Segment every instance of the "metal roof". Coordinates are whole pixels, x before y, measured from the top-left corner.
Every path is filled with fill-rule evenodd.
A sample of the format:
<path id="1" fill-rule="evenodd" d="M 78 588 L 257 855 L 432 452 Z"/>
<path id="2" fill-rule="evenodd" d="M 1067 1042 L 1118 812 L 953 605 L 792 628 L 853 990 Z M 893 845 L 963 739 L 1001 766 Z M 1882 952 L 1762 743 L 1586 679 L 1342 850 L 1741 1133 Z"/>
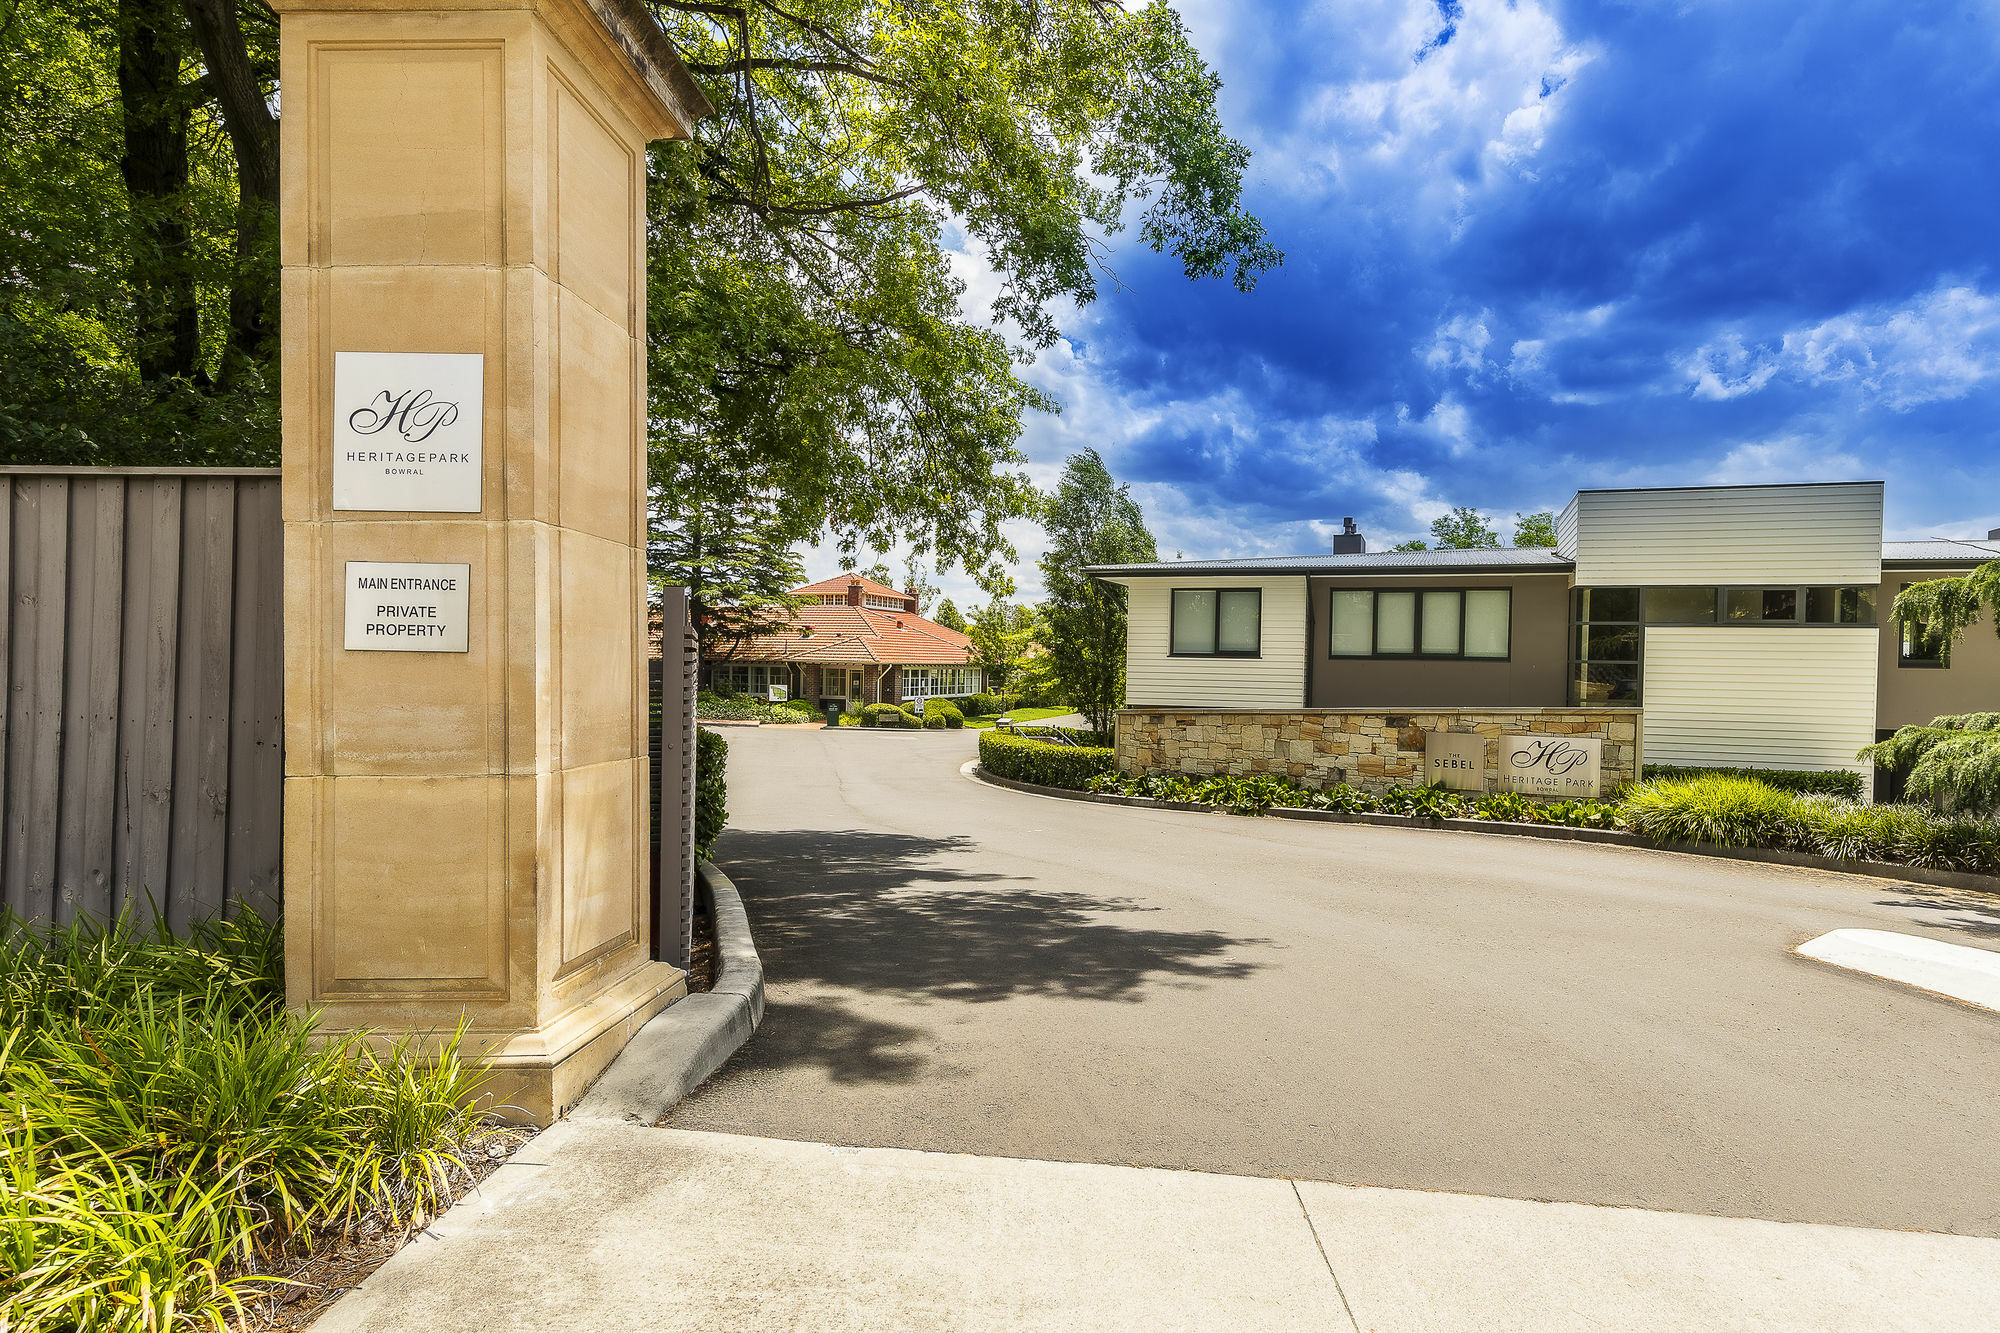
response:
<path id="1" fill-rule="evenodd" d="M 2000 541 L 1973 540 L 1932 539 L 1884 543 L 1882 559 L 1886 567 L 1903 567 L 1938 565 L 1975 564 L 2000 558 Z"/>
<path id="2" fill-rule="evenodd" d="M 1441 549 L 1417 551 L 1386 551 L 1355 554 L 1251 558 L 1098 566 L 1090 567 L 1086 572 L 1111 579 L 1203 573 L 1235 574 L 1287 574 L 1495 572 L 1565 573 L 1574 563 L 1551 548 Z"/>
<path id="3" fill-rule="evenodd" d="M 1321 575 L 1391 573 L 1422 574 L 1451 573 L 1563 573 L 1572 569 L 1575 563 L 1552 548 L 1499 548 L 1372 552 L 1356 554 L 1181 561 L 1088 567 L 1088 573 L 1116 581 L 1127 578 L 1213 574 Z M 1885 542 L 1881 556 L 1885 567 L 1916 567 L 1976 564 L 2000 558 L 2000 541 L 1936 540 Z"/>

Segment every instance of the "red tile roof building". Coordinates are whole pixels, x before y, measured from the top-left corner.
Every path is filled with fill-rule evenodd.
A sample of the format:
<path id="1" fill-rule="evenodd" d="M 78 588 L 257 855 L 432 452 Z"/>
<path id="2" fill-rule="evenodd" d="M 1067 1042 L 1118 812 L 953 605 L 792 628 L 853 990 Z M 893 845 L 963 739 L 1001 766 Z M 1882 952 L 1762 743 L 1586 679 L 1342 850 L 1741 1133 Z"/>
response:
<path id="1" fill-rule="evenodd" d="M 791 697 L 852 703 L 901 702 L 932 697 L 963 697 L 983 690 L 984 674 L 974 663 L 969 637 L 918 615 L 916 597 L 858 575 L 842 575 L 793 590 L 802 603 L 784 630 L 739 644 L 729 660 L 703 664 L 704 679 L 713 687 L 727 685 L 739 692 L 763 695 L 772 685 L 783 686 Z"/>

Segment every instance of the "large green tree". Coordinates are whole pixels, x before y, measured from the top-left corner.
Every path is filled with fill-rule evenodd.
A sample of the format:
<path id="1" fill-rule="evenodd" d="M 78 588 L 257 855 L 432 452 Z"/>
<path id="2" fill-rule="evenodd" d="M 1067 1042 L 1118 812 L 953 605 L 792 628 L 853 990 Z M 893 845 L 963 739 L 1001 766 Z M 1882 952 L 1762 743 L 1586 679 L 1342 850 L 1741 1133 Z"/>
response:
<path id="1" fill-rule="evenodd" d="M 1189 278 L 1224 276 L 1245 287 L 1279 257 L 1238 199 L 1247 152 L 1223 132 L 1215 111 L 1216 86 L 1171 7 L 1156 0 L 1128 10 L 1114 0 L 990 0 L 915 8 L 888 0 L 745 0 L 738 4 L 653 0 L 653 6 L 718 110 L 688 145 L 654 150 L 650 306 L 653 447 L 674 456 L 709 456 L 748 493 L 779 494 L 789 519 L 837 535 L 849 550 L 906 542 L 943 572 L 958 564 L 989 583 L 1010 551 L 1000 526 L 1034 504 L 1016 445 L 1022 414 L 1057 406 L 1018 378 L 1018 364 L 1058 335 L 1055 310 L 1096 296 L 1112 233 L 1132 222 L 1143 244 L 1178 257 Z M 953 250 L 998 273 L 997 326 L 966 318 Z"/>
<path id="2" fill-rule="evenodd" d="M 782 506 L 770 496 L 742 497 L 730 485 L 705 485 L 699 476 L 680 476 L 672 490 L 679 502 L 669 511 L 661 497 L 667 488 L 656 488 L 651 506 L 652 529 L 649 544 L 649 571 L 657 582 L 688 588 L 691 618 L 698 629 L 702 657 L 708 660 L 731 660 L 745 641 L 788 624 L 797 603 L 790 590 L 805 582 L 803 567 L 793 547 L 799 534 L 782 519 Z M 656 476 L 662 469 L 661 460 L 655 460 Z"/>
<path id="3" fill-rule="evenodd" d="M 1126 589 L 1100 580 L 1085 572 L 1092 566 L 1149 562 L 1157 559 L 1156 544 L 1128 487 L 1115 482 L 1098 453 L 1087 449 L 1069 459 L 1059 483 L 1044 505 L 1042 521 L 1049 541 L 1039 564 L 1048 598 L 1042 607 L 1050 672 L 1062 700 L 1084 715 L 1093 730 L 1109 732 L 1114 712 L 1125 702 Z"/>
<path id="4" fill-rule="evenodd" d="M 1905 776 L 1905 794 L 1948 811 L 2000 813 L 2000 696 L 1994 697 L 1990 711 L 1936 717 L 1927 725 L 1901 727 L 1887 740 L 1865 748 L 1858 754 Z M 1891 603 L 1890 617 L 1905 640 L 1949 665 L 1954 647 L 1982 618 L 1991 618 L 1996 635 L 2000 635 L 2000 560 L 1980 565 L 1967 575 L 1922 581 L 1905 588 Z"/>

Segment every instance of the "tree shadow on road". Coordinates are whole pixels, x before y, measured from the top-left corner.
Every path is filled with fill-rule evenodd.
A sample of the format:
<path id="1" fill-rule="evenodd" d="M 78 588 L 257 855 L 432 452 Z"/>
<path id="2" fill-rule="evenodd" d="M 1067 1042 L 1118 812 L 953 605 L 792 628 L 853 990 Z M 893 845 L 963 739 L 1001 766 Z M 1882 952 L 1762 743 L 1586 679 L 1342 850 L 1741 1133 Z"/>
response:
<path id="1" fill-rule="evenodd" d="M 718 850 L 718 861 L 742 891 L 768 975 L 775 982 L 812 982 L 873 992 L 983 1003 L 1029 994 L 1098 1000 L 1139 1001 L 1152 989 L 1244 979 L 1262 965 L 1241 956 L 1270 942 L 1210 931 L 1149 928 L 1144 916 L 1160 909 L 1132 899 L 1045 888 L 1032 879 L 980 869 L 980 847 L 969 837 L 934 838 L 875 831 L 732 831 Z"/>
<path id="2" fill-rule="evenodd" d="M 1956 930 L 1975 935 L 2000 936 L 2000 898 L 1979 891 L 1927 886 L 1913 886 L 1896 897 L 1878 900 L 1877 905 L 1940 914 L 1921 918 L 1925 925 Z"/>

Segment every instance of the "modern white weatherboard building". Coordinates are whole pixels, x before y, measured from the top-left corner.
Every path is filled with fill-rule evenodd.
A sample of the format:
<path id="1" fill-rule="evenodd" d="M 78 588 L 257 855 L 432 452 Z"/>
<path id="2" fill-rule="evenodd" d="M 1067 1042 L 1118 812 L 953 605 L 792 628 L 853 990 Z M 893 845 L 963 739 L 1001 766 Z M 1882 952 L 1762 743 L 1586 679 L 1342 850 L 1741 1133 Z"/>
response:
<path id="1" fill-rule="evenodd" d="M 2000 647 L 1987 627 L 1972 632 L 1946 669 L 1885 624 L 1889 603 L 1908 582 L 1961 572 L 2000 556 L 2000 532 L 1986 540 L 1883 543 L 1883 483 L 1870 482 L 1579 491 L 1559 516 L 1557 548 L 1369 553 L 1352 525 L 1329 555 L 1105 567 L 1092 572 L 1128 588 L 1127 707 L 1408 713 L 1452 709 L 1640 708 L 1648 762 L 1868 772 L 1855 752 L 1899 724 L 2000 703 Z"/>

